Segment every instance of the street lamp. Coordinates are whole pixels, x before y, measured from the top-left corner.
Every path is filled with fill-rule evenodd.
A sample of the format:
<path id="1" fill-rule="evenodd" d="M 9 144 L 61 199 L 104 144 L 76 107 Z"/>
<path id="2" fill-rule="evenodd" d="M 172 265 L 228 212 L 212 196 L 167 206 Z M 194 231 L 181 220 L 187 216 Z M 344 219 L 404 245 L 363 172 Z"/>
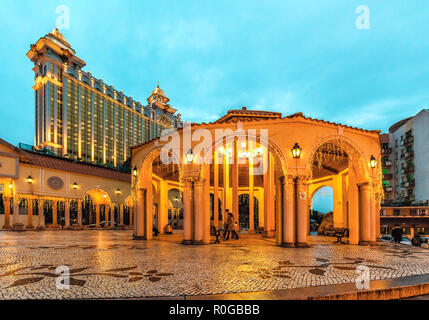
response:
<path id="1" fill-rule="evenodd" d="M 377 166 L 377 162 L 376 158 L 372 155 L 371 154 L 370 162 L 370 166 L 371 168 L 375 168 Z"/>
<path id="2" fill-rule="evenodd" d="M 188 153 L 186 155 L 187 163 L 189 163 L 189 164 L 193 162 L 194 156 L 192 149 L 189 149 Z"/>
<path id="3" fill-rule="evenodd" d="M 293 158 L 298 159 L 300 158 L 302 150 L 300 146 L 299 147 L 298 143 L 295 143 L 295 144 L 291 150 Z"/>

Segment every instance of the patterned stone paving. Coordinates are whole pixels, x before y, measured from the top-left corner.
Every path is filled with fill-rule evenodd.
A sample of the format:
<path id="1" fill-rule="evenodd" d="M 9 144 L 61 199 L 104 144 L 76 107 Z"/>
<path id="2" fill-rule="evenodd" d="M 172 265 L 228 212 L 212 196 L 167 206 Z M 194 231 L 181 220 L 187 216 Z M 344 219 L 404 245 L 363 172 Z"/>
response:
<path id="1" fill-rule="evenodd" d="M 272 241 L 254 236 L 243 236 L 239 241 L 232 240 L 215 245 L 197 246 L 184 246 L 179 243 L 181 234 L 160 236 L 156 241 L 132 241 L 130 231 L 50 231 L 15 233 L 7 231 L 0 232 L 0 299 L 106 298 L 199 295 L 232 293 L 318 286 L 354 282 L 357 276 L 355 270 L 358 265 L 365 265 L 370 268 L 372 281 L 429 273 L 429 250 L 385 243 L 370 247 L 332 244 L 333 239 L 318 237 L 311 238 L 312 246 L 307 249 L 284 248 L 276 247 Z M 63 264 L 70 269 L 70 288 L 65 290 L 56 289 L 57 276 L 56 269 Z"/>

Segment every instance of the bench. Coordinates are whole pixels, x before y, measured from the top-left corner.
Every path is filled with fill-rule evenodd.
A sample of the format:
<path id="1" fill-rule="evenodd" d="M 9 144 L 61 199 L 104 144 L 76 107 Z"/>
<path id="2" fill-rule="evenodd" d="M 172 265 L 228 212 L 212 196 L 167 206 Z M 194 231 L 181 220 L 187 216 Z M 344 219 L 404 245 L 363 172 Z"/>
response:
<path id="1" fill-rule="evenodd" d="M 211 225 L 212 234 L 216 237 L 214 244 L 216 244 L 220 243 L 219 236 L 220 238 L 220 231 L 219 229 L 218 231 L 214 225 Z"/>
<path id="2" fill-rule="evenodd" d="M 344 242 L 342 239 L 342 238 L 347 236 L 348 230 L 348 228 L 337 228 L 334 235 L 337 239 L 334 243 L 348 244 L 348 242 Z"/>

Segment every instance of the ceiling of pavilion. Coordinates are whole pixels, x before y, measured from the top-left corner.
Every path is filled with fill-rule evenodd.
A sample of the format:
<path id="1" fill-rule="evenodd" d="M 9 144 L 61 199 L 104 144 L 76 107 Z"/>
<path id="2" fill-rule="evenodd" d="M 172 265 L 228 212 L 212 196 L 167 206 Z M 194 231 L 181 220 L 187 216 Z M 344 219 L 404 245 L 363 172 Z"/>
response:
<path id="1" fill-rule="evenodd" d="M 313 179 L 317 179 L 322 178 L 328 176 L 337 174 L 348 168 L 348 160 L 349 158 L 347 154 L 341 147 L 336 145 L 332 143 L 325 143 L 317 150 L 313 158 L 313 162 L 312 175 Z"/>

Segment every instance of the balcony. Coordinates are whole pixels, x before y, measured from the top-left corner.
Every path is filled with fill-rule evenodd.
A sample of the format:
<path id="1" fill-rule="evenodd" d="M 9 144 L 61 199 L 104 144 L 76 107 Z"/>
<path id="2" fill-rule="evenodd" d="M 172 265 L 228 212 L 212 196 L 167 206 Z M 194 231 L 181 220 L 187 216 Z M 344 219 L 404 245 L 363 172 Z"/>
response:
<path id="1" fill-rule="evenodd" d="M 385 192 L 392 192 L 393 191 L 393 187 L 391 186 L 385 186 L 383 187 Z"/>
<path id="2" fill-rule="evenodd" d="M 405 196 L 405 201 L 410 202 L 414 201 L 415 200 L 415 196 L 414 195 L 410 195 L 406 197 Z"/>
<path id="3" fill-rule="evenodd" d="M 392 148 L 385 148 L 387 149 L 382 149 L 382 154 L 385 155 L 391 154 L 392 150 Z"/>
<path id="4" fill-rule="evenodd" d="M 385 167 L 391 167 L 392 166 L 392 162 L 389 160 L 387 161 L 383 161 L 382 165 Z"/>
<path id="5" fill-rule="evenodd" d="M 414 137 L 412 136 L 408 136 L 410 137 L 405 138 L 404 143 L 406 145 L 413 143 L 414 139 Z"/>
<path id="6" fill-rule="evenodd" d="M 401 183 L 401 187 L 404 188 L 410 188 L 414 187 L 415 183 L 413 179 L 412 181 L 406 181 Z"/>
<path id="7" fill-rule="evenodd" d="M 392 180 L 393 178 L 393 174 L 383 174 L 382 177 L 383 180 Z"/>
<path id="8" fill-rule="evenodd" d="M 409 159 L 413 157 L 414 156 L 414 152 L 412 151 L 408 152 L 406 152 L 405 155 L 405 159 Z"/>
<path id="9" fill-rule="evenodd" d="M 409 166 L 411 167 L 407 167 L 403 169 L 405 174 L 409 174 L 414 172 L 414 166 Z"/>

